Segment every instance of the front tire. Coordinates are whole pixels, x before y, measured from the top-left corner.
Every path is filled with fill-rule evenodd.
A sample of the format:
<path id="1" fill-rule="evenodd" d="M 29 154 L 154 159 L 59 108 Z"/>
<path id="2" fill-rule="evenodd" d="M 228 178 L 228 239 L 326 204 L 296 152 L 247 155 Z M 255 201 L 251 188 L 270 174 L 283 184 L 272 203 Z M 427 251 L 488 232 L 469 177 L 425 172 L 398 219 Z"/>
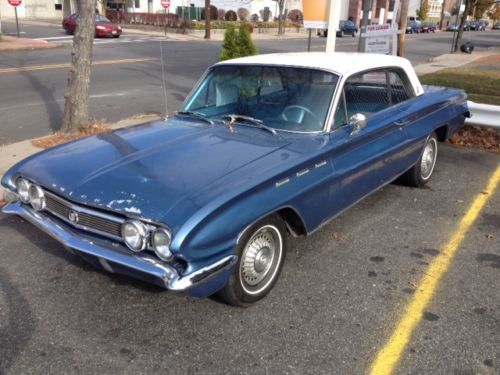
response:
<path id="1" fill-rule="evenodd" d="M 237 248 L 238 261 L 228 282 L 218 294 L 226 303 L 234 306 L 247 307 L 265 297 L 273 287 L 277 280 L 282 269 L 286 252 L 286 230 L 284 222 L 279 215 L 275 214 L 261 220 L 248 229 L 241 238 Z"/>
<path id="2" fill-rule="evenodd" d="M 421 156 L 415 165 L 402 176 L 404 182 L 411 186 L 418 187 L 424 186 L 430 179 L 434 170 L 438 152 L 438 140 L 436 134 L 433 132 L 429 137 L 426 142 Z"/>

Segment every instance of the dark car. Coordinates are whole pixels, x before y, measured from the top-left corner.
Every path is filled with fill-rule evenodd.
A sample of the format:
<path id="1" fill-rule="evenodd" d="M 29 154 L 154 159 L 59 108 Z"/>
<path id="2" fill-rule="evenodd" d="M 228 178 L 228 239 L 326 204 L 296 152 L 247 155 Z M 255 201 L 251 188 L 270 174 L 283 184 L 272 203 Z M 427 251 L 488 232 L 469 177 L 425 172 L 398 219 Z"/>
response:
<path id="1" fill-rule="evenodd" d="M 107 18 L 101 15 L 96 15 L 95 22 L 95 37 L 111 37 L 117 38 L 121 36 L 122 30 L 120 26 L 114 23 Z M 71 14 L 73 15 L 63 18 L 62 26 L 66 33 L 71 35 L 76 31 L 78 18 L 78 14 Z"/>
<path id="2" fill-rule="evenodd" d="M 415 21 L 411 21 L 407 24 L 406 31 L 407 35 L 409 33 L 413 34 L 414 33 L 418 33 L 422 32 L 422 26 L 419 22 Z"/>
<path id="3" fill-rule="evenodd" d="M 432 23 L 428 23 L 430 24 L 423 24 L 422 27 L 421 32 L 424 33 L 431 33 L 429 32 L 435 33 L 435 32 L 437 28 L 436 24 Z"/>
<path id="4" fill-rule="evenodd" d="M 454 24 L 449 24 L 446 29 L 446 31 L 458 31 L 458 25 Z"/>
<path id="5" fill-rule="evenodd" d="M 494 24 L 492 28 L 494 30 L 500 30 L 500 22 L 498 22 Z"/>
<path id="6" fill-rule="evenodd" d="M 358 29 L 355 23 L 349 20 L 344 20 L 346 21 L 340 21 L 339 26 L 339 27 L 336 31 L 336 36 L 338 37 L 342 37 L 345 35 L 350 35 L 354 38 L 358 30 Z M 328 29 L 325 29 L 323 33 L 326 38 L 328 35 Z"/>

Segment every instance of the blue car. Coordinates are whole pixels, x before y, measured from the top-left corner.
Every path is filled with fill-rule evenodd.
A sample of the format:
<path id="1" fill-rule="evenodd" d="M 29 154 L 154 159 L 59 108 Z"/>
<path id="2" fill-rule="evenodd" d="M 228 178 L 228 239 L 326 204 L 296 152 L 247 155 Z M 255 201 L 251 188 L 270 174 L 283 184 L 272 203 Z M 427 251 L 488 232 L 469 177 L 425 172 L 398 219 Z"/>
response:
<path id="1" fill-rule="evenodd" d="M 289 238 L 313 233 L 349 207 L 383 186 L 400 177 L 412 186 L 424 186 L 432 177 L 440 142 L 445 141 L 462 125 L 468 113 L 466 94 L 461 90 L 422 86 L 408 60 L 392 56 L 349 53 L 299 53 L 255 56 L 218 63 L 208 70 L 186 100 L 181 111 L 164 120 L 93 136 L 43 151 L 18 163 L 3 176 L 2 184 L 17 197 L 3 208 L 4 212 L 20 216 L 96 266 L 108 271 L 127 275 L 196 297 L 204 297 L 217 293 L 229 304 L 245 307 L 260 300 L 273 288 L 283 267 Z"/>

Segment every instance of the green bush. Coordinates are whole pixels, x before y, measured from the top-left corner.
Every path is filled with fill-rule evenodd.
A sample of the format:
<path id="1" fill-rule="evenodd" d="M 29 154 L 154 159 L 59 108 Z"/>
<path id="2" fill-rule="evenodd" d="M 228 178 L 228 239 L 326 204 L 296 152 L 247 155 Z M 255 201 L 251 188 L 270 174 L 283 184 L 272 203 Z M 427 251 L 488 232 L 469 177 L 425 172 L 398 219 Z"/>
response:
<path id="1" fill-rule="evenodd" d="M 227 27 L 225 32 L 220 57 L 219 55 L 218 61 L 223 61 L 235 58 L 254 55 L 258 53 L 257 49 L 251 38 L 249 23 L 240 23 L 237 34 L 234 23 L 227 23 Z"/>

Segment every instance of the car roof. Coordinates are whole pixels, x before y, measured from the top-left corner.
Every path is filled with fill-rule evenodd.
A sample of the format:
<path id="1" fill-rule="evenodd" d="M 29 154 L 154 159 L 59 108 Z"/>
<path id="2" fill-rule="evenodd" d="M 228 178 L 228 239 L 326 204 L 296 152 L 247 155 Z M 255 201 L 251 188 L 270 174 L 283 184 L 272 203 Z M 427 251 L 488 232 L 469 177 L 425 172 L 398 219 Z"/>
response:
<path id="1" fill-rule="evenodd" d="M 407 59 L 391 55 L 360 53 L 355 53 L 335 52 L 331 53 L 323 52 L 302 52 L 300 53 L 280 53 L 256 55 L 228 60 L 217 63 L 217 65 L 246 64 L 251 65 L 274 65 L 312 68 L 328 70 L 344 76 L 349 76 L 355 73 L 372 69 L 387 67 L 398 67 L 403 69 L 407 74 L 414 88 L 417 95 L 423 94 L 423 90 L 410 62 Z"/>

